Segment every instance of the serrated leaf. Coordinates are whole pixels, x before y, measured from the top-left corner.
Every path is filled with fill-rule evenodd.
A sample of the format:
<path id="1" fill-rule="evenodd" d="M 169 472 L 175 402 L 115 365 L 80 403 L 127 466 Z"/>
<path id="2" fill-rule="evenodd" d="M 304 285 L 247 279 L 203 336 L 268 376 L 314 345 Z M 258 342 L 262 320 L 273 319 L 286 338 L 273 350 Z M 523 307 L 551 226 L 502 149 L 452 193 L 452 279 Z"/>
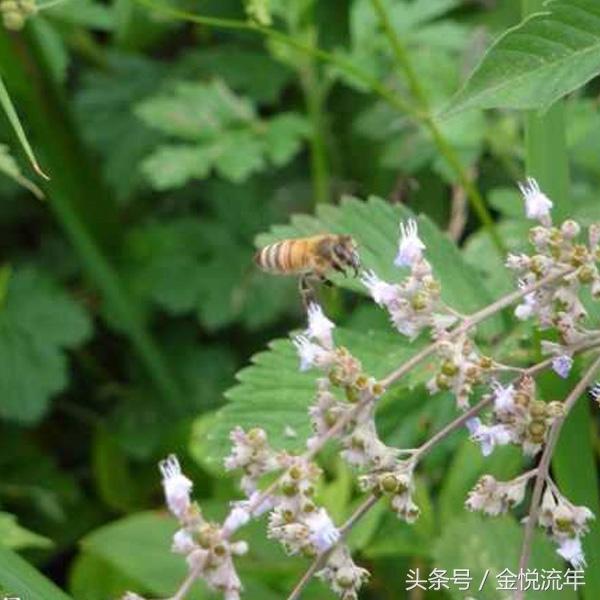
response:
<path id="1" fill-rule="evenodd" d="M 248 99 L 237 95 L 219 80 L 208 83 L 177 83 L 170 94 L 162 94 L 140 104 L 136 112 L 148 125 L 158 129 L 170 137 L 182 140 L 187 144 L 163 145 L 144 161 L 143 169 L 152 184 L 158 189 L 166 189 L 181 186 L 191 179 L 205 178 L 213 168 L 223 178 L 237 183 L 245 181 L 252 175 L 266 169 L 269 163 L 280 166 L 288 162 L 298 153 L 309 130 L 305 118 L 295 113 L 281 113 L 269 119 L 263 119 L 258 116 L 254 104 Z"/>
<path id="2" fill-rule="evenodd" d="M 470 108 L 509 108 L 524 109 L 547 108 L 558 99 L 578 88 L 600 73 L 600 6 L 596 0 L 554 0 L 545 5 L 547 12 L 533 15 L 501 36 L 489 49 L 463 89 L 455 96 L 447 111 L 451 113 Z"/>
<path id="3" fill-rule="evenodd" d="M 196 146 L 180 145 L 162 145 L 141 163 L 141 169 L 154 188 L 160 191 L 183 186 L 190 178 L 205 178 L 210 171 L 212 162 L 210 149 Z"/>
<path id="4" fill-rule="evenodd" d="M 169 135 L 192 141 L 202 138 L 212 138 L 229 126 L 251 123 L 256 117 L 255 110 L 250 102 L 234 94 L 223 82 L 217 80 L 206 84 L 182 82 L 177 83 L 170 94 L 163 94 L 147 100 L 138 105 L 136 112 L 145 123 Z"/>
<path id="5" fill-rule="evenodd" d="M 523 531 L 514 518 L 507 516 L 485 518 L 477 514 L 467 514 L 462 517 L 454 520 L 445 528 L 433 547 L 434 563 L 437 568 L 445 569 L 450 576 L 455 569 L 468 569 L 472 580 L 470 592 L 475 592 L 478 600 L 503 599 L 511 595 L 510 591 L 499 589 L 501 581 L 498 577 L 506 568 L 516 575 L 518 571 L 518 564 Z M 548 540 L 540 533 L 535 536 L 529 569 L 536 569 L 542 578 L 542 569 L 560 569 L 561 563 Z M 566 588 L 555 592 L 548 590 L 541 591 L 527 590 L 527 598 L 576 598 L 575 592 Z M 466 593 L 455 586 L 450 585 L 448 592 L 453 598 L 464 598 Z"/>
<path id="6" fill-rule="evenodd" d="M 297 352 L 290 340 L 276 340 L 270 344 L 270 349 L 252 357 L 252 366 L 243 369 L 236 375 L 239 383 L 224 394 L 230 402 L 209 419 L 201 419 L 197 424 L 192 442 L 192 453 L 204 463 L 214 468 L 230 450 L 229 431 L 237 425 L 247 428 L 261 426 L 268 432 L 270 441 L 275 447 L 299 449 L 311 431 L 307 411 L 315 392 L 315 372 L 300 373 Z M 380 331 L 358 332 L 340 329 L 336 334 L 336 339 L 362 360 L 365 370 L 376 377 L 380 377 L 402 362 L 415 351 L 414 347 L 402 344 L 394 334 Z M 423 379 L 423 373 L 416 372 L 405 380 L 408 386 Z M 297 432 L 297 438 L 289 439 L 285 434 L 286 425 L 292 427 Z"/>
<path id="7" fill-rule="evenodd" d="M 156 130 L 145 125 L 131 110 L 134 105 L 154 94 L 168 72 L 162 64 L 134 55 L 111 54 L 106 57 L 107 68 L 100 71 L 84 70 L 80 88 L 75 98 L 75 105 L 79 128 L 88 144 L 102 157 L 101 165 L 105 178 L 118 199 L 122 201 L 128 200 L 145 182 L 138 168 L 140 161 L 156 148 L 161 136 Z"/>
<path id="8" fill-rule="evenodd" d="M 51 281 L 32 270 L 15 271 L 9 282 L 4 304 L 0 311 L 0 415 L 5 418 L 29 423 L 37 421 L 44 413 L 51 396 L 61 391 L 67 384 L 65 349 L 75 347 L 88 338 L 91 332 L 91 324 L 85 312 Z"/>

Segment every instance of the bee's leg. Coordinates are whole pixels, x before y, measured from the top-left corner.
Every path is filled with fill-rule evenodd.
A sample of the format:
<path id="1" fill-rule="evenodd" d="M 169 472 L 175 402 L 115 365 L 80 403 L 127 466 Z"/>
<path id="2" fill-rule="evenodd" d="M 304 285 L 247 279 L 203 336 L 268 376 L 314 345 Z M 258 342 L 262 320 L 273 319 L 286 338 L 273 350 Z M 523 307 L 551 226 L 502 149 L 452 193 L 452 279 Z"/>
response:
<path id="1" fill-rule="evenodd" d="M 299 279 L 299 289 L 304 309 L 306 310 L 311 303 L 316 302 L 316 299 L 314 289 L 311 283 L 311 279 L 312 279 L 310 275 L 302 275 Z"/>

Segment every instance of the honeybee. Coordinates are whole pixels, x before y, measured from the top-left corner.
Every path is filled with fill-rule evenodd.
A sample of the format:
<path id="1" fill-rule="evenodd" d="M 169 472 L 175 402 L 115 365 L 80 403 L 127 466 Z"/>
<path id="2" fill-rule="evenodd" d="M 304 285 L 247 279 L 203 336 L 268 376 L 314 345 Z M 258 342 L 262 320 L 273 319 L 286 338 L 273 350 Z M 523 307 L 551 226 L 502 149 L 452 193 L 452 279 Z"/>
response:
<path id="1" fill-rule="evenodd" d="M 294 239 L 288 239 L 265 246 L 256 253 L 254 259 L 256 264 L 267 273 L 283 275 L 299 275 L 299 289 L 305 305 L 313 300 L 312 282 L 323 282 L 330 284 L 327 276 L 329 272 L 334 271 L 346 274 L 347 269 L 353 269 L 354 275 L 358 275 L 360 263 L 356 242 L 350 235 L 323 234 L 310 237 Z"/>

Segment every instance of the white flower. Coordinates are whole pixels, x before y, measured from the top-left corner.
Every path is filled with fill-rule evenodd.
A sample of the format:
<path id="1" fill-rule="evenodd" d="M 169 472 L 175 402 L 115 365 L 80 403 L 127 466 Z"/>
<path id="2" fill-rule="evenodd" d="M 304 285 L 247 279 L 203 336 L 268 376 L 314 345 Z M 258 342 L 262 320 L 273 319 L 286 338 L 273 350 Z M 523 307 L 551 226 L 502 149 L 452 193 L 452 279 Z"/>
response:
<path id="1" fill-rule="evenodd" d="M 595 401 L 600 402 L 600 382 L 596 382 L 589 390 L 590 395 Z"/>
<path id="2" fill-rule="evenodd" d="M 505 425 L 499 424 L 489 426 L 482 424 L 479 418 L 473 418 L 465 422 L 471 434 L 471 438 L 480 444 L 481 449 L 483 456 L 489 456 L 496 445 L 507 445 L 511 440 L 511 433 Z"/>
<path id="3" fill-rule="evenodd" d="M 163 477 L 162 482 L 168 507 L 175 517 L 180 519 L 184 517 L 191 503 L 190 496 L 193 484 L 181 471 L 180 465 L 176 456 L 172 454 L 166 459 L 159 463 L 159 468 Z"/>
<path id="4" fill-rule="evenodd" d="M 518 183 L 519 187 L 525 199 L 526 216 L 531 219 L 545 220 L 549 217 L 553 204 L 551 200 L 542 192 L 536 180 L 532 177 L 528 177 L 525 183 Z"/>
<path id="5" fill-rule="evenodd" d="M 496 382 L 494 386 L 494 407 L 497 412 L 502 413 L 508 413 L 512 411 L 514 407 L 514 387 L 511 385 L 504 387 L 500 384 Z"/>
<path id="6" fill-rule="evenodd" d="M 316 339 L 320 344 L 327 348 L 332 348 L 333 344 L 332 331 L 335 326 L 335 324 L 325 316 L 320 306 L 313 302 L 308 306 L 308 328 L 305 334 L 310 338 Z"/>
<path id="7" fill-rule="evenodd" d="M 310 529 L 309 538 L 310 541 L 319 553 L 325 552 L 340 540 L 340 533 L 325 510 L 321 508 L 306 517 L 305 522 Z"/>
<path id="8" fill-rule="evenodd" d="M 188 531 L 184 529 L 180 529 L 174 534 L 171 548 L 172 552 L 185 555 L 190 553 L 192 551 L 197 547 L 191 535 Z"/>
<path id="9" fill-rule="evenodd" d="M 331 357 L 329 352 L 317 344 L 313 343 L 305 336 L 300 335 L 294 337 L 293 342 L 300 358 L 300 370 L 305 371 L 314 366 L 325 366 L 331 362 Z"/>
<path id="10" fill-rule="evenodd" d="M 575 569 L 583 569 L 586 565 L 585 557 L 583 551 L 580 538 L 576 536 L 570 538 L 568 537 L 561 540 L 557 552 L 560 556 L 570 563 Z"/>
<path id="11" fill-rule="evenodd" d="M 398 253 L 394 261 L 395 266 L 404 266 L 411 267 L 421 260 L 425 246 L 418 235 L 417 222 L 413 219 L 409 219 L 407 223 L 401 222 L 400 227 L 400 234 L 401 234 Z"/>
<path id="12" fill-rule="evenodd" d="M 368 289 L 370 294 L 373 299 L 379 306 L 386 307 L 397 298 L 397 290 L 395 285 L 386 282 L 382 280 L 372 271 L 367 271 L 362 273 L 360 279 L 364 286 Z"/>
<path id="13" fill-rule="evenodd" d="M 564 379 L 568 377 L 572 367 L 573 361 L 572 357 L 566 354 L 557 356 L 553 359 L 552 364 L 553 369 L 560 377 Z"/>
<path id="14" fill-rule="evenodd" d="M 239 502 L 230 512 L 223 524 L 223 529 L 229 536 L 238 529 L 246 524 L 250 519 L 250 514 L 247 506 L 241 506 Z"/>
<path id="15" fill-rule="evenodd" d="M 536 306 L 536 294 L 532 292 L 525 295 L 523 303 L 518 305 L 515 309 L 514 313 L 516 317 L 520 320 L 525 320 L 531 317 L 535 310 Z"/>

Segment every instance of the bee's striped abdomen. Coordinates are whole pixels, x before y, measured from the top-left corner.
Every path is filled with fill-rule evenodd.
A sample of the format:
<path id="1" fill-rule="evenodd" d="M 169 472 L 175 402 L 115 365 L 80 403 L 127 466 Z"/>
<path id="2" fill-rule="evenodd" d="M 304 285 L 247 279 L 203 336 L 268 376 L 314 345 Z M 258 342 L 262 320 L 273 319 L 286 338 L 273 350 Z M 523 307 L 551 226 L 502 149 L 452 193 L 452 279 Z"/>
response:
<path id="1" fill-rule="evenodd" d="M 284 240 L 266 246 L 256 253 L 255 260 L 258 266 L 266 272 L 277 274 L 294 274 L 306 269 L 305 259 L 306 257 L 304 240 Z"/>

